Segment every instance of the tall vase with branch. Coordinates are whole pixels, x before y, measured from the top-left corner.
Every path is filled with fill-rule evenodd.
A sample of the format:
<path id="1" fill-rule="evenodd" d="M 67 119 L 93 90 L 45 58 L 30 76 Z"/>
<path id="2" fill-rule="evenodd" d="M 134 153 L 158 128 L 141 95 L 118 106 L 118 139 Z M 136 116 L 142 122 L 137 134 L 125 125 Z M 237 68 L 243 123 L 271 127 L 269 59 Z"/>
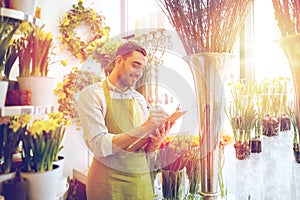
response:
<path id="1" fill-rule="evenodd" d="M 300 25 L 299 27 L 300 19 L 300 1 L 290 0 L 283 1 L 277 0 L 272 0 L 273 4 L 274 12 L 277 24 L 279 28 L 281 35 L 281 39 L 278 41 L 281 47 L 288 60 L 292 74 L 294 86 L 295 96 L 295 101 L 296 101 L 295 105 L 296 119 L 295 117 L 296 122 L 297 130 L 300 130 L 300 76 L 299 78 L 300 70 L 300 51 L 299 47 L 300 43 Z"/>
<path id="2" fill-rule="evenodd" d="M 201 194 L 206 197 L 218 196 L 218 184 L 217 180 L 218 168 L 218 157 L 219 149 L 220 131 L 223 120 L 223 109 L 225 105 L 223 86 L 223 81 L 226 67 L 231 59 L 231 54 L 238 35 L 243 25 L 251 4 L 252 0 L 240 0 L 236 1 L 232 0 L 219 1 L 211 0 L 200 1 L 186 0 L 179 1 L 159 0 L 161 8 L 178 34 L 188 55 L 184 57 L 189 64 L 194 80 L 196 91 L 199 131 L 202 143 L 200 152 Z"/>

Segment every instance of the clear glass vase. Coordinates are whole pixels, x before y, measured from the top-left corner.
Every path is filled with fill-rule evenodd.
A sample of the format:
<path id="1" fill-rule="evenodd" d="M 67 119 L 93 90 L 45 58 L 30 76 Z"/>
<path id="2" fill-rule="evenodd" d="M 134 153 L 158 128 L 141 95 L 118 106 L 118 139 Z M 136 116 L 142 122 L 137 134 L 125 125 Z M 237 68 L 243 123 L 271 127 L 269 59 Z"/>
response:
<path id="1" fill-rule="evenodd" d="M 299 131 L 300 129 L 300 79 L 300 75 L 299 77 L 300 71 L 300 47 L 299 49 L 300 43 L 300 34 L 295 34 L 297 35 L 292 35 L 284 37 L 279 40 L 279 43 L 283 51 L 286 56 L 289 63 L 292 75 L 295 94 L 295 104 L 297 127 Z M 300 139 L 299 133 L 298 135 L 299 139 Z"/>
<path id="2" fill-rule="evenodd" d="M 219 149 L 220 133 L 224 118 L 225 96 L 224 86 L 226 73 L 230 67 L 232 59 L 232 54 L 224 53 L 201 53 L 185 56 L 184 59 L 188 62 L 194 81 L 195 91 L 197 103 L 198 123 L 198 128 L 200 137 L 202 140 L 200 152 L 200 170 L 201 184 L 200 195 L 207 197 L 214 197 L 219 195 L 218 188 L 218 153 Z"/>
<path id="3" fill-rule="evenodd" d="M 185 173 L 184 169 L 176 171 L 170 170 L 163 170 L 162 173 L 162 184 L 163 198 L 169 200 L 180 200 L 184 195 L 184 185 Z"/>

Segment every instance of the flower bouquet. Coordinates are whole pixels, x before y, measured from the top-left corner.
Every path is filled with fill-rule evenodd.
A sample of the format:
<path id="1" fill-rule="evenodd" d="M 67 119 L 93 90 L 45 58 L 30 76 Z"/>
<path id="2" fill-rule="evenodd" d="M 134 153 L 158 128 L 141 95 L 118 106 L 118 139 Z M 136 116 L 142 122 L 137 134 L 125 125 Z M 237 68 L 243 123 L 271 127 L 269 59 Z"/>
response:
<path id="1" fill-rule="evenodd" d="M 28 115 L 15 115 L 17 116 L 9 117 L 3 117 L 1 118 L 0 129 L 1 134 L 0 135 L 0 156 L 2 161 L 1 163 L 0 174 L 6 173 L 10 173 L 13 169 L 12 170 L 13 159 L 13 155 L 17 150 L 20 140 L 21 135 L 25 132 L 27 126 L 32 116 Z"/>
<path id="2" fill-rule="evenodd" d="M 184 136 L 175 135 L 177 136 L 170 136 L 166 137 L 160 147 L 158 155 L 158 160 L 159 160 L 162 172 L 162 184 L 163 194 L 164 198 L 169 199 L 180 199 L 183 194 L 184 168 L 186 165 L 185 153 L 188 147 L 187 138 Z"/>
<path id="3" fill-rule="evenodd" d="M 29 172 L 41 172 L 53 169 L 53 162 L 58 156 L 59 151 L 62 149 L 61 143 L 64 136 L 65 131 L 65 127 L 69 125 L 69 121 L 64 118 L 62 113 L 56 112 L 52 112 L 40 119 L 34 119 L 28 126 L 26 131 L 21 135 L 22 139 L 23 151 L 22 156 L 24 168 L 23 170 Z"/>
<path id="4" fill-rule="evenodd" d="M 50 50 L 53 44 L 52 40 L 52 36 L 50 32 L 46 32 L 41 28 L 32 26 L 27 33 L 24 33 L 24 36 L 19 39 L 19 76 L 47 76 L 49 60 Z"/>
<path id="5" fill-rule="evenodd" d="M 198 194 L 200 187 L 200 140 L 199 135 L 194 135 L 196 136 L 192 136 L 189 142 L 188 148 L 185 154 L 186 164 L 186 172 L 189 182 L 189 193 L 190 197 L 194 197 Z"/>

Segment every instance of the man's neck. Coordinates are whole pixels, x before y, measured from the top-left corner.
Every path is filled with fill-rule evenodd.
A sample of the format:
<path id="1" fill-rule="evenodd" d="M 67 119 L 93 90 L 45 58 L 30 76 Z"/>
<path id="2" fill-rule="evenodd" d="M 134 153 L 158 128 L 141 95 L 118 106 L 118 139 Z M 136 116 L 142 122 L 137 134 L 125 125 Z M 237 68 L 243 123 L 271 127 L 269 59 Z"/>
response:
<path id="1" fill-rule="evenodd" d="M 109 75 L 108 78 L 109 82 L 120 91 L 123 92 L 127 91 L 128 89 L 128 87 L 122 87 L 119 83 L 118 79 L 114 78 L 114 76 Z"/>

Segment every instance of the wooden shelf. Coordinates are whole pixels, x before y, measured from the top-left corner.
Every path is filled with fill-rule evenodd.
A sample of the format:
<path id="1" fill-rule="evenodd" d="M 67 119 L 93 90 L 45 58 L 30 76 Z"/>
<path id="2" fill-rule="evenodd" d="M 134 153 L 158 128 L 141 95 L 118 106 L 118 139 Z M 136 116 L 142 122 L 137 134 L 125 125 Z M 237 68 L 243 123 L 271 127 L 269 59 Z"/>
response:
<path id="1" fill-rule="evenodd" d="M 21 11 L 12 9 L 6 8 L 1 7 L 0 10 L 0 16 L 11 18 L 18 20 L 25 20 L 29 22 L 34 24 L 35 25 L 40 27 L 42 24 L 40 19 L 36 18 L 29 14 L 27 14 Z"/>

